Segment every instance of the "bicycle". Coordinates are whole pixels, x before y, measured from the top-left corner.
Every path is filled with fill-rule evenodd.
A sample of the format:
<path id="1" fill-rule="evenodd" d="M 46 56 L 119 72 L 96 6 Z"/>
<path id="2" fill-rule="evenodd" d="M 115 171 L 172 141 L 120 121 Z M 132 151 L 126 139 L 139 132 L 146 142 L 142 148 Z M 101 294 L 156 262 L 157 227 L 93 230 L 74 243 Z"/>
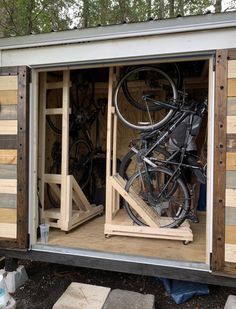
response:
<path id="1" fill-rule="evenodd" d="M 183 171 L 184 168 L 190 169 L 196 176 L 200 182 L 205 183 L 205 173 L 203 168 L 198 162 L 198 158 L 190 154 L 186 151 L 187 147 L 187 142 L 191 131 L 194 116 L 202 117 L 206 110 L 206 103 L 196 106 L 196 110 L 180 108 L 176 115 L 162 131 L 157 131 L 142 134 L 141 147 L 137 149 L 134 144 L 131 148 L 133 155 L 136 155 L 138 169 L 128 180 L 125 188 L 127 192 L 134 190 L 149 206 L 153 207 L 160 216 L 168 217 L 168 220 L 163 223 L 162 227 L 179 227 L 187 217 L 190 210 L 190 204 L 191 196 L 189 187 L 187 186 Z M 186 124 L 186 133 L 185 138 L 182 143 L 174 152 L 168 153 L 165 149 L 165 144 L 175 129 L 189 116 L 189 123 Z M 137 215 L 132 209 L 126 201 L 124 201 L 124 206 L 127 212 L 134 222 L 139 225 L 147 225 Z M 153 151 L 162 155 L 161 159 L 158 155 L 153 156 Z M 132 157 L 130 152 L 126 159 Z M 155 136 L 156 141 L 153 143 L 153 136 Z M 123 161 L 123 169 L 125 164 Z"/>
<path id="2" fill-rule="evenodd" d="M 73 175 L 82 189 L 86 189 L 87 185 L 93 186 L 90 182 L 93 169 L 93 162 L 96 157 L 104 156 L 105 153 L 100 146 L 99 122 L 100 114 L 105 114 L 105 110 L 107 103 L 107 98 L 100 98 L 95 101 L 94 90 L 94 82 L 89 80 L 83 79 L 83 81 L 79 81 L 75 80 L 73 85 L 74 85 L 74 91 L 71 91 L 70 99 L 71 103 L 71 110 L 69 126 L 69 135 L 70 139 L 69 146 L 69 173 Z M 48 171 L 51 173 L 60 173 L 61 161 L 61 147 L 59 142 L 55 142 L 52 147 L 51 155 L 52 159 L 52 164 Z M 55 119 L 48 114 L 47 121 L 51 129 L 57 134 L 62 134 L 62 130 Z M 58 199 L 52 191 L 49 185 L 47 187 L 48 195 L 50 203 L 56 207 L 58 207 Z M 94 122 L 95 124 L 95 144 L 94 146 L 90 132 Z M 78 98 L 82 100 L 78 105 L 78 99 L 77 97 L 82 90 L 83 96 Z"/>
<path id="3" fill-rule="evenodd" d="M 164 102 L 164 100 L 156 99 L 148 93 L 142 96 L 142 100 L 146 105 L 148 111 L 156 106 L 156 112 L 164 109 L 166 113 L 163 118 L 155 123 L 139 123 L 135 126 L 131 123 L 124 120 L 118 107 L 118 94 L 125 79 L 129 77 L 129 73 L 125 75 L 118 84 L 115 93 L 115 104 L 117 112 L 119 118 L 129 126 L 146 132 L 142 133 L 139 147 L 132 145 L 131 149 L 122 161 L 120 172 L 121 176 L 128 179 L 125 189 L 128 191 L 133 190 L 150 206 L 154 208 L 160 216 L 169 217 L 162 226 L 165 227 L 178 227 L 186 218 L 189 212 L 190 204 L 190 191 L 184 179 L 183 168 L 191 169 L 196 175 L 201 182 L 205 182 L 205 176 L 202 167 L 198 162 L 197 158 L 187 153 L 187 143 L 192 127 L 194 116 L 202 117 L 206 110 L 206 101 L 198 105 L 194 104 L 187 106 L 185 99 L 185 94 L 181 92 L 182 100 L 178 100 L 176 95 L 177 91 L 174 87 L 174 84 L 166 74 L 158 69 L 149 67 L 135 69 L 131 72 L 142 72 L 147 70 L 157 72 L 164 78 L 165 76 L 172 88 L 174 96 L 168 102 Z M 166 149 L 166 143 L 175 129 L 181 126 L 187 118 L 186 129 L 186 134 L 184 139 L 177 149 L 170 154 Z M 126 201 L 123 203 L 128 214 L 137 225 L 146 225 L 132 209 Z M 127 175 L 127 170 L 134 157 L 137 159 L 137 171 L 129 178 Z"/>

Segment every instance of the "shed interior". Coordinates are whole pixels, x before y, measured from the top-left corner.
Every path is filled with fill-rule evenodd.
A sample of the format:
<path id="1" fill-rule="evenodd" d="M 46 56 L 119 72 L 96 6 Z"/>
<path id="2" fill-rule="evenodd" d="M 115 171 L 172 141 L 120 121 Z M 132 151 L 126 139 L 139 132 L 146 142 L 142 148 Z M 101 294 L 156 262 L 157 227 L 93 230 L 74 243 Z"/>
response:
<path id="1" fill-rule="evenodd" d="M 195 175 L 191 172 L 189 183 L 194 184 L 194 189 L 191 201 L 192 213 L 197 215 L 199 222 L 195 223 L 189 220 L 190 228 L 193 235 L 193 241 L 186 245 L 180 240 L 171 239 L 157 239 L 154 234 L 142 237 L 142 228 L 140 233 L 132 235 L 113 235 L 105 238 L 104 225 L 107 220 L 107 213 L 113 205 L 106 205 L 106 188 L 107 162 L 111 162 L 111 173 L 115 174 L 119 172 L 122 160 L 129 150 L 130 143 L 140 137 L 140 130 L 136 130 L 127 126 L 117 117 L 117 128 L 113 136 L 113 143 L 110 151 L 111 157 L 107 158 L 109 144 L 107 139 L 112 129 L 109 124 L 108 101 L 112 99 L 111 91 L 131 65 L 123 65 L 110 68 L 106 67 L 72 69 L 65 71 L 58 69 L 39 72 L 38 109 L 38 185 L 39 189 L 38 210 L 38 223 L 35 227 L 37 238 L 37 243 L 41 243 L 39 224 L 46 223 L 50 226 L 47 246 L 57 246 L 92 250 L 179 261 L 207 263 L 210 248 L 207 242 L 208 217 L 206 207 L 206 187 L 198 182 Z M 209 59 L 189 59 L 184 61 L 141 64 L 132 64 L 132 70 L 142 65 L 156 67 L 168 74 L 175 83 L 179 83 L 178 96 L 185 97 L 186 102 L 202 102 L 209 97 Z M 208 143 L 208 118 L 207 113 L 202 120 L 200 130 L 196 140 L 198 159 L 201 165 L 205 165 L 207 161 Z M 129 120 L 137 123 L 149 121 L 150 115 L 145 116 L 142 110 L 138 109 L 129 103 L 125 94 L 121 94 L 123 112 Z M 118 208 L 115 212 L 118 225 L 126 224 L 126 220 L 131 221 L 123 205 L 123 199 L 115 197 Z M 131 80 L 133 93 L 138 96 L 144 95 L 148 92 L 144 89 L 156 78 L 150 77 L 151 82 L 142 83 L 138 80 Z M 154 97 L 156 90 L 163 99 L 169 94 L 159 85 L 152 85 Z M 153 111 L 152 116 L 155 121 L 164 115 L 159 111 Z M 137 167 L 137 163 L 132 163 L 128 178 Z M 115 110 L 112 102 L 110 112 L 114 114 Z M 177 233 L 180 228 L 172 229 Z"/>

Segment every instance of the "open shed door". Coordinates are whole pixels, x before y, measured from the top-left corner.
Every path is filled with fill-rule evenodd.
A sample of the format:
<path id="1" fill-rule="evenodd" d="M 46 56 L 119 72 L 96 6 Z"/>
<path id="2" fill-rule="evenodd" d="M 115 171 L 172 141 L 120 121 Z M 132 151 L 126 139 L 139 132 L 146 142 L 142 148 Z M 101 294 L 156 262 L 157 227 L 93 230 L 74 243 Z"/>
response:
<path id="1" fill-rule="evenodd" d="M 213 272 L 218 273 L 224 273 L 224 275 L 236 276 L 236 49 L 232 50 L 219 50 L 216 54 L 216 82 L 215 105 L 215 144 L 214 173 L 214 194 L 213 217 L 213 243 L 212 266 Z"/>
<path id="2" fill-rule="evenodd" d="M 0 68 L 0 248 L 27 248 L 28 244 L 28 113 L 28 95 L 29 87 L 28 83 L 29 71 L 28 67 L 10 67 L 8 68 Z"/>

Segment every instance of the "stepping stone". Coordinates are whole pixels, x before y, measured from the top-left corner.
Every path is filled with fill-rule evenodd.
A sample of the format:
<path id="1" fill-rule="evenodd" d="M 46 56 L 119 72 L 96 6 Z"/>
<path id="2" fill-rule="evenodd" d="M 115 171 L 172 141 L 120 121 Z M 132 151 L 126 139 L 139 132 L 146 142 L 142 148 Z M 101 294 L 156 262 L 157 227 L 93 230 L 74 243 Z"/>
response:
<path id="1" fill-rule="evenodd" d="M 236 296 L 230 295 L 229 295 L 227 299 L 227 301 L 225 305 L 224 309 L 235 309 L 236 307 Z"/>
<path id="2" fill-rule="evenodd" d="M 111 291 L 104 305 L 103 309 L 113 309 L 117 308 L 122 309 L 154 309 L 155 303 L 154 305 L 155 301 L 154 295 L 149 294 L 145 295 L 135 292 L 124 290 L 116 289 L 112 291 Z"/>
<path id="3" fill-rule="evenodd" d="M 72 282 L 66 290 L 53 306 L 53 309 L 76 309 L 80 308 L 81 309 L 102 309 L 108 295 L 110 291 L 110 288 L 103 287 L 99 286 L 85 284 Z"/>

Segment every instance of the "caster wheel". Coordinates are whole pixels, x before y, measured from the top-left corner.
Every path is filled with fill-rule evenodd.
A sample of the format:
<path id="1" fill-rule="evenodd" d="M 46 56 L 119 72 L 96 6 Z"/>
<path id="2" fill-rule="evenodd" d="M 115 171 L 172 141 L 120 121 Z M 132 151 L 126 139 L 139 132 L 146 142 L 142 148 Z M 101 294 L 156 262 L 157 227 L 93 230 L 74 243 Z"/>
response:
<path id="1" fill-rule="evenodd" d="M 183 245 L 187 245 L 192 242 L 190 241 L 183 241 Z"/>

